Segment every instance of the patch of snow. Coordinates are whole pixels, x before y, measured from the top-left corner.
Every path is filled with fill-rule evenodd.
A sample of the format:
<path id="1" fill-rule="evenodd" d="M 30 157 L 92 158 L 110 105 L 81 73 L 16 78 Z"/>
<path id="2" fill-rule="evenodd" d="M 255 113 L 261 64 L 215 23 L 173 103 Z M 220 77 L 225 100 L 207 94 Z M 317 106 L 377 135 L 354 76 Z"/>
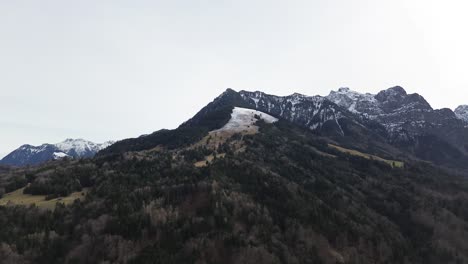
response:
<path id="1" fill-rule="evenodd" d="M 252 99 L 255 103 L 256 108 L 258 108 L 258 104 L 260 99 L 256 98 L 252 98 Z"/>
<path id="2" fill-rule="evenodd" d="M 71 157 L 70 156 L 62 152 L 54 152 L 53 155 L 53 157 L 55 160 L 60 159 L 67 157 Z"/>
<path id="3" fill-rule="evenodd" d="M 227 124 L 226 124 L 220 129 L 215 131 L 222 131 L 241 132 L 247 130 L 251 127 L 260 119 L 261 119 L 267 123 L 273 123 L 278 121 L 278 119 L 272 116 L 262 112 L 255 110 L 237 107 L 235 107 L 232 112 L 231 117 Z"/>

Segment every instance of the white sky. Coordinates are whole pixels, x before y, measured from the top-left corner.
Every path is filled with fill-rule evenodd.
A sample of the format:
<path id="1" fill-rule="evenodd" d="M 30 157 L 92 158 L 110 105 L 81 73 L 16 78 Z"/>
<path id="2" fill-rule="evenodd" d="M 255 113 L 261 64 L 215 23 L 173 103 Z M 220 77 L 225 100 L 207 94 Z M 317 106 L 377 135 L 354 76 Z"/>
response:
<path id="1" fill-rule="evenodd" d="M 30 0 L 0 1 L 0 157 L 23 144 L 55 143 L 68 138 L 83 138 L 98 142 L 133 137 L 163 128 L 174 128 L 189 118 L 226 88 L 256 90 L 282 95 L 298 92 L 310 95 L 327 95 L 330 90 L 345 86 L 361 92 L 376 92 L 398 84 L 408 91 L 421 93 L 435 108 L 448 107 L 453 108 L 461 104 L 468 104 L 468 77 L 466 65 L 468 61 L 468 37 L 466 33 L 468 1 L 388 0 L 306 0 L 302 1 L 246 0 L 221 1 L 217 0 L 194 1 L 94 0 Z"/>

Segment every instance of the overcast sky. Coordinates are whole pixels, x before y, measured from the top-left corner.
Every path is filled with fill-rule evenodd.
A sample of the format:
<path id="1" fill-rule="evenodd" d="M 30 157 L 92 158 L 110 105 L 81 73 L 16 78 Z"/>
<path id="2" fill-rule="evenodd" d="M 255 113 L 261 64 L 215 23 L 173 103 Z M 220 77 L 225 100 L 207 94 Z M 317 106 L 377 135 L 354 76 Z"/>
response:
<path id="1" fill-rule="evenodd" d="M 163 128 L 173 128 L 189 118 L 228 87 L 238 90 L 259 90 L 280 95 L 298 92 L 310 95 L 327 95 L 330 90 L 345 86 L 361 92 L 375 92 L 397 85 L 403 86 L 407 91 L 420 93 L 436 108 L 446 107 L 453 108 L 461 104 L 468 104 L 468 37 L 466 33 L 468 1 L 388 0 L 319 0 L 289 1 L 261 0 L 206 1 L 186 0 L 157 1 L 41 0 L 0 0 L 0 157 L 23 144 L 55 143 L 68 138 L 83 138 L 97 142 L 133 137 Z"/>

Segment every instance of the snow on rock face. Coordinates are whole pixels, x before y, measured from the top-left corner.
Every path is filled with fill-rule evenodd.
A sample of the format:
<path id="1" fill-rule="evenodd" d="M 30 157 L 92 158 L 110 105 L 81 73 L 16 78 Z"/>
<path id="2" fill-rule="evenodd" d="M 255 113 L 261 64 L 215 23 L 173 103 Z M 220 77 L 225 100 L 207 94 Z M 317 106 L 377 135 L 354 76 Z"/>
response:
<path id="1" fill-rule="evenodd" d="M 226 131 L 235 132 L 235 133 L 244 131 L 249 130 L 260 118 L 267 123 L 273 123 L 279 120 L 272 116 L 262 112 L 255 110 L 237 107 L 235 107 L 232 112 L 231 117 L 227 124 L 220 129 L 216 130 L 216 132 Z"/>
<path id="2" fill-rule="evenodd" d="M 382 91 L 376 94 L 356 92 L 348 88 L 341 88 L 336 91 L 331 91 L 327 97 L 315 96 L 308 96 L 296 93 L 288 96 L 281 96 L 269 95 L 258 91 L 254 92 L 240 91 L 240 95 L 246 104 L 258 110 L 284 119 L 315 131 L 320 131 L 324 128 L 329 129 L 331 125 L 339 134 L 344 135 L 344 131 L 339 121 L 346 118 L 358 124 L 370 121 L 379 123 L 393 136 L 398 136 L 402 133 L 420 134 L 424 129 L 428 128 L 449 126 L 453 123 L 460 123 L 452 111 L 434 110 L 426 100 L 419 94 L 408 94 L 400 85 Z"/>
<path id="3" fill-rule="evenodd" d="M 468 105 L 461 105 L 455 109 L 455 113 L 458 118 L 463 120 L 467 122 L 468 122 Z"/>
<path id="4" fill-rule="evenodd" d="M 376 95 L 368 93 L 363 94 L 353 91 L 348 88 L 341 88 L 337 91 L 333 91 L 325 98 L 345 108 L 354 113 L 361 114 L 371 118 L 376 118 L 380 116 L 392 114 L 398 114 L 399 112 L 418 111 L 432 111 L 432 109 L 425 99 L 418 94 L 407 94 L 403 88 L 396 86 L 380 92 Z"/>
<path id="5" fill-rule="evenodd" d="M 359 114 L 363 114 L 371 116 L 382 114 L 382 111 L 379 107 L 378 102 L 374 95 L 369 93 L 363 94 L 353 91 L 348 88 L 341 88 L 337 91 L 331 91 L 329 95 L 325 98 L 345 108 L 351 112 Z"/>
<path id="6" fill-rule="evenodd" d="M 75 139 L 77 140 L 71 139 L 66 139 L 65 141 L 55 144 L 56 147 L 60 150 L 66 153 L 71 151 L 71 149 L 75 151 L 78 156 L 82 155 L 86 152 L 90 151 L 95 148 L 96 148 L 96 144 L 92 142 L 86 141 L 82 139 Z"/>

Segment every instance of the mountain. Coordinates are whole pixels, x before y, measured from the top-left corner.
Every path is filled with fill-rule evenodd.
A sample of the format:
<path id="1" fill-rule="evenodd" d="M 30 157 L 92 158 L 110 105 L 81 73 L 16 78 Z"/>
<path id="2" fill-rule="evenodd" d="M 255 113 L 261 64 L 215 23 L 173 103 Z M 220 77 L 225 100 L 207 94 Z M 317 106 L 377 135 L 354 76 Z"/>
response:
<path id="1" fill-rule="evenodd" d="M 101 154 L 117 153 L 130 150 L 136 151 L 156 147 L 164 143 L 171 148 L 187 145 L 201 139 L 211 130 L 219 128 L 225 124 L 233 107 L 243 107 L 257 110 L 306 128 L 321 136 L 334 140 L 343 145 L 369 152 L 373 154 L 423 160 L 454 169 L 468 170 L 468 126 L 460 117 L 460 110 L 457 115 L 450 109 L 433 109 L 427 101 L 420 94 L 409 94 L 401 87 L 397 86 L 382 91 L 376 94 L 363 94 L 344 88 L 332 92 L 327 96 L 309 96 L 297 93 L 287 96 L 276 96 L 257 91 L 236 91 L 228 89 L 200 111 L 192 118 L 173 131 L 165 130 L 156 132 L 150 135 L 118 142 Z"/>
<path id="2" fill-rule="evenodd" d="M 455 109 L 455 114 L 456 114 L 458 118 L 464 120 L 466 122 L 468 122 L 468 105 L 461 105 Z"/>
<path id="3" fill-rule="evenodd" d="M 419 134 L 424 130 L 447 126 L 454 128 L 463 128 L 463 122 L 449 109 L 434 110 L 426 100 L 420 94 L 407 94 L 405 90 L 401 87 L 397 86 L 380 92 L 375 95 L 367 93 L 363 94 L 353 91 L 348 88 L 342 88 L 337 91 L 333 91 L 325 98 L 347 109 L 351 112 L 358 114 L 370 119 L 375 120 L 382 124 L 387 130 L 390 133 L 397 138 Z"/>
<path id="4" fill-rule="evenodd" d="M 317 96 L 308 96 L 296 93 L 288 96 L 278 96 L 266 94 L 259 91 L 255 92 L 243 91 L 237 92 L 229 90 L 222 94 L 217 100 L 200 111 L 188 124 L 193 123 L 198 118 L 216 108 L 216 103 L 227 101 L 229 105 L 242 106 L 258 110 L 286 120 L 311 130 L 323 136 L 330 137 L 344 144 L 349 144 L 377 154 L 408 156 L 413 158 L 425 160 L 449 167 L 468 169 L 466 162 L 468 155 L 468 129 L 463 121 L 451 109 L 433 109 L 427 101 L 419 94 L 409 94 L 401 87 L 397 86 L 382 91 L 374 95 L 369 93 L 363 94 L 344 88 L 331 92 L 327 97 Z"/>
<path id="5" fill-rule="evenodd" d="M 101 144 L 97 144 L 92 142 L 81 139 L 66 139 L 65 141 L 55 144 L 45 144 L 38 146 L 24 145 L 15 150 L 0 160 L 0 164 L 15 166 L 36 165 L 51 160 L 61 159 L 65 157 L 76 158 L 85 158 L 94 156 L 99 151 L 113 144 L 113 142 L 109 141 Z"/>
<path id="6" fill-rule="evenodd" d="M 359 93 L 343 87 L 337 91 L 332 91 L 326 98 L 366 119 L 373 120 L 384 126 L 389 135 L 387 141 L 391 144 L 419 158 L 440 164 L 455 167 L 465 167 L 468 152 L 468 130 L 465 122 L 461 117 L 463 108 L 458 108 L 458 115 L 448 108 L 440 109 L 433 109 L 427 101 L 419 94 L 407 94 L 403 88 L 397 86 L 380 92 L 376 95 Z"/>
<path id="7" fill-rule="evenodd" d="M 66 159 L 33 167 L 25 167 L 0 175 L 0 189 L 5 189 L 5 197 L 0 200 L 0 243 L 0 255 L 4 263 L 254 263 L 382 264 L 386 263 L 409 264 L 468 263 L 468 178 L 430 162 L 422 161 L 406 150 L 393 145 L 391 134 L 383 124 L 322 97 L 295 94 L 283 97 L 254 92 L 227 90 L 176 129 L 157 131 L 151 134 L 120 141 L 101 151 L 95 157 L 77 162 Z M 46 199 L 31 207 L 28 201 L 34 198 Z M 423 101 L 407 100 L 416 107 L 424 107 Z M 385 112 L 397 107 L 384 104 Z M 26 199 L 15 200 L 22 191 Z"/>
<path id="8" fill-rule="evenodd" d="M 248 108 L 248 105 L 237 92 L 231 89 L 228 89 L 202 109 L 193 117 L 179 126 L 179 127 L 173 130 L 162 129 L 148 135 L 143 135 L 136 138 L 125 139 L 117 142 L 97 154 L 102 155 L 118 154 L 129 151 L 139 151 L 152 149 L 162 145 L 169 149 L 173 149 L 189 145 L 200 140 L 211 131 L 222 127 L 230 120 L 232 111 L 235 106 Z"/>

